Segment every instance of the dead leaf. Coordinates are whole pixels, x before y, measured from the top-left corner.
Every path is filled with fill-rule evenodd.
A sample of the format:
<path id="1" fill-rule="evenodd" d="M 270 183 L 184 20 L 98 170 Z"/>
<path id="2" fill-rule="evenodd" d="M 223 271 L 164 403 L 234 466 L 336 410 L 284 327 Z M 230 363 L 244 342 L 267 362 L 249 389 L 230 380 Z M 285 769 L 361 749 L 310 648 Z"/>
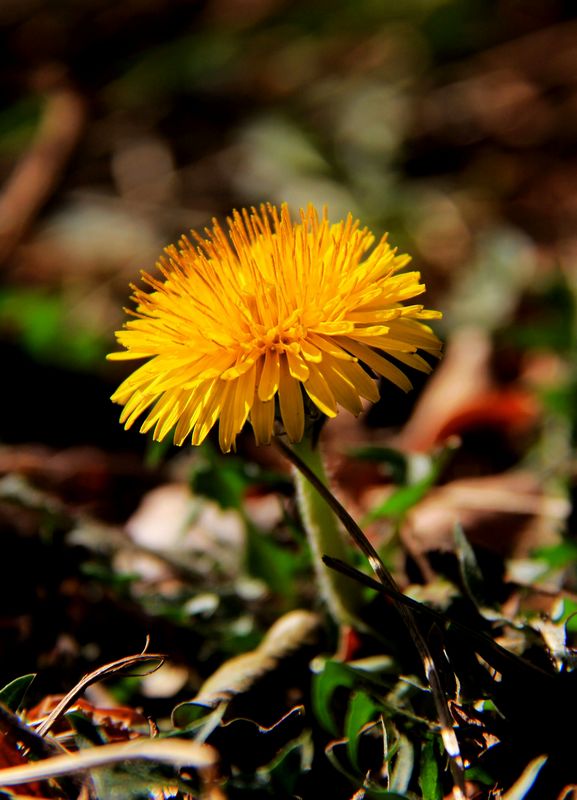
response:
<path id="1" fill-rule="evenodd" d="M 460 525 L 471 543 L 505 556 L 520 557 L 528 555 L 535 547 L 550 545 L 558 542 L 562 525 L 570 511 L 568 502 L 564 498 L 545 493 L 536 476 L 526 472 L 514 471 L 486 477 L 460 479 L 435 489 L 409 512 L 401 532 L 402 540 L 410 554 L 418 560 L 431 551 L 453 551 L 455 525 Z"/>
<path id="2" fill-rule="evenodd" d="M 319 617 L 314 613 L 303 610 L 295 610 L 286 614 L 273 624 L 258 647 L 254 650 L 232 658 L 219 667 L 205 682 L 192 702 L 199 705 L 214 707 L 236 695 L 247 691 L 257 679 L 274 669 L 279 661 L 310 641 L 320 626 Z"/>
<path id="3" fill-rule="evenodd" d="M 233 509 L 223 510 L 215 503 L 200 497 L 195 497 L 185 482 L 161 485 L 145 495 L 139 507 L 126 524 L 126 531 L 134 542 L 150 551 L 168 555 L 185 564 L 189 561 L 194 564 L 197 572 L 199 559 L 206 561 L 207 569 L 218 565 L 218 571 L 229 576 L 237 575 L 241 572 L 244 555 L 244 524 L 239 514 Z"/>
<path id="4" fill-rule="evenodd" d="M 415 407 L 412 415 L 397 439 L 396 444 L 400 449 L 423 451 L 430 450 L 435 443 L 439 441 L 439 433 L 453 416 L 470 402 L 491 388 L 491 380 L 489 372 L 489 360 L 491 352 L 490 339 L 486 331 L 475 328 L 457 330 L 447 346 L 444 357 L 429 380 Z"/>
<path id="5" fill-rule="evenodd" d="M 506 388 L 499 390 L 490 390 L 482 393 L 456 410 L 452 417 L 448 418 L 438 431 L 436 440 L 433 444 L 441 444 L 452 436 L 457 435 L 474 428 L 491 428 L 517 433 L 521 433 L 531 428 L 538 418 L 539 407 L 535 397 L 528 392 L 517 388 Z"/>
<path id="6" fill-rule="evenodd" d="M 17 747 L 15 743 L 11 742 L 6 735 L 2 734 L 0 737 L 0 775 L 4 769 L 24 766 L 27 762 L 22 753 Z M 22 797 L 24 793 L 28 797 L 40 798 L 45 797 L 38 782 L 23 782 L 18 785 L 18 793 L 15 797 Z"/>
<path id="7" fill-rule="evenodd" d="M 149 726 L 148 719 L 139 711 L 126 706 L 104 707 L 98 707 L 79 697 L 67 708 L 67 712 L 78 712 L 91 721 L 105 732 L 108 741 L 116 741 L 130 739 L 139 729 L 148 730 Z M 27 719 L 32 723 L 46 720 L 59 708 L 64 698 L 64 695 L 47 695 L 42 701 L 27 712 Z M 65 717 L 60 716 L 50 728 L 60 734 L 73 733 L 73 729 Z"/>

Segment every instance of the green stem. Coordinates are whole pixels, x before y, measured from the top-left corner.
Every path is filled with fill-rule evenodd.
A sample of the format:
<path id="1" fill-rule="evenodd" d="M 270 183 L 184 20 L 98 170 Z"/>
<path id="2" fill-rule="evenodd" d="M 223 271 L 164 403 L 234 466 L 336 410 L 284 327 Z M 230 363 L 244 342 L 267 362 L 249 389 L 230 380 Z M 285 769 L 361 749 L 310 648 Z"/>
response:
<path id="1" fill-rule="evenodd" d="M 362 596 L 359 584 L 339 573 L 327 567 L 323 561 L 323 556 L 327 555 L 351 564 L 351 554 L 337 516 L 317 490 L 303 474 L 293 466 L 297 502 L 312 554 L 315 568 L 322 595 L 335 621 L 341 624 L 359 626 L 359 613 L 362 603 Z M 292 449 L 325 486 L 329 485 L 322 457 L 318 447 L 314 447 L 306 436 L 300 443 L 292 445 Z"/>
<path id="2" fill-rule="evenodd" d="M 409 630 L 423 663 L 425 674 L 430 686 L 439 717 L 442 737 L 446 750 L 450 757 L 450 766 L 454 781 L 453 796 L 456 800 L 465 800 L 466 794 L 465 787 L 464 766 L 449 707 L 442 678 L 437 668 L 427 642 L 413 614 L 413 610 L 394 598 L 400 591 L 393 577 L 386 568 L 375 549 L 362 531 L 345 509 L 328 489 L 326 479 L 322 481 L 297 450 L 288 446 L 281 439 L 277 439 L 276 444 L 302 476 L 325 499 L 327 506 L 331 508 L 355 543 L 367 558 L 373 570 L 383 585 L 390 590 L 395 607 Z M 339 566 L 344 575 L 348 573 L 345 563 Z M 328 562 L 336 566 L 337 562 L 329 558 Z M 353 615 L 353 624 L 356 622 Z"/>

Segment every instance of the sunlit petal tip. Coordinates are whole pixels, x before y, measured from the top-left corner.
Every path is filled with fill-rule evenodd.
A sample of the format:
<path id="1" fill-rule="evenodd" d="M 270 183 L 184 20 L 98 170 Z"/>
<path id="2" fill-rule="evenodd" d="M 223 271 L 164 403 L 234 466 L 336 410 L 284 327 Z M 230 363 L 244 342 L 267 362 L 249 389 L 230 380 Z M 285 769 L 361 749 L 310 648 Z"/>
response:
<path id="1" fill-rule="evenodd" d="M 415 317 L 422 320 L 438 320 L 443 318 L 443 312 L 439 311 L 427 309 L 422 309 Z"/>
<path id="2" fill-rule="evenodd" d="M 228 233 L 215 221 L 201 234 L 194 231 L 166 249 L 157 264 L 158 277 L 142 272 L 143 287 L 132 286 L 134 309 L 126 311 L 129 319 L 116 335 L 122 350 L 107 356 L 110 361 L 146 359 L 111 397 L 123 407 L 121 422 L 127 427 L 146 412 L 141 428 L 161 441 L 172 431 L 175 444 L 200 444 L 217 425 L 220 446 L 225 453 L 235 448 L 238 435 L 249 419 L 259 445 L 271 442 L 277 412 L 290 441 L 300 441 L 307 425 L 304 397 L 330 418 L 342 408 L 357 416 L 362 410 L 363 398 L 374 403 L 379 397 L 377 383 L 367 370 L 408 391 L 411 382 L 397 364 L 427 373 L 431 366 L 417 352 L 440 356 L 441 343 L 426 322 L 441 318 L 441 313 L 409 302 L 425 291 L 418 272 L 401 272 L 411 259 L 390 246 L 385 234 L 374 247 L 374 234 L 351 215 L 331 225 L 326 206 L 320 212 L 310 203 L 294 219 L 287 205 L 262 204 L 257 208 L 234 210 L 227 219 Z"/>

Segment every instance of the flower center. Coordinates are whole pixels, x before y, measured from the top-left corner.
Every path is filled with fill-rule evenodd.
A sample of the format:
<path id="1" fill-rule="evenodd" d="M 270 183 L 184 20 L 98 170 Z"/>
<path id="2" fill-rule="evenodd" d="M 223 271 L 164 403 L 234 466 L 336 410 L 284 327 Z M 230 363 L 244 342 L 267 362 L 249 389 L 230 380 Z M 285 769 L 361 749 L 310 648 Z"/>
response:
<path id="1" fill-rule="evenodd" d="M 275 326 L 265 331 L 262 326 L 257 326 L 260 330 L 253 330 L 253 337 L 252 346 L 263 353 L 267 350 L 271 350 L 279 352 L 283 352 L 299 341 L 306 337 L 307 330 L 300 324 L 296 324 L 289 327 L 282 325 Z"/>

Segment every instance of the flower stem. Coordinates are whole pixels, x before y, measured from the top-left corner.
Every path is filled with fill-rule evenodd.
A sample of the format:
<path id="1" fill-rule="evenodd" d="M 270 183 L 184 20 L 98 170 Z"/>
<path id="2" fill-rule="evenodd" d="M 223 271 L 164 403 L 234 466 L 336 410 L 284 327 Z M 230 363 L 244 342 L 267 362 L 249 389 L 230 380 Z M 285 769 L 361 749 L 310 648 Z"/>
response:
<path id="1" fill-rule="evenodd" d="M 323 561 L 323 555 L 329 555 L 351 564 L 351 555 L 337 516 L 325 500 L 302 472 L 292 464 L 298 505 L 311 550 L 321 592 L 330 612 L 337 623 L 359 627 L 359 613 L 362 603 L 362 594 L 359 584 L 339 573 L 327 567 Z M 282 447 L 284 453 L 291 449 L 319 479 L 327 488 L 329 483 L 320 451 L 306 436 L 301 442 L 292 445 L 292 448 Z"/>
<path id="2" fill-rule="evenodd" d="M 464 765 L 445 691 L 445 687 L 428 645 L 411 608 L 392 597 L 393 603 L 408 629 L 423 663 L 425 674 L 430 686 L 440 721 L 441 735 L 446 750 L 450 757 L 450 766 L 454 781 L 453 796 L 456 800 L 466 800 Z M 295 447 L 291 448 L 277 437 L 276 443 L 283 454 L 289 459 L 303 482 L 307 482 L 311 490 L 315 489 L 340 521 L 352 539 L 367 558 L 379 581 L 394 595 L 401 592 L 393 577 L 386 568 L 373 546 L 351 516 L 328 489 L 326 478 L 322 480 L 306 459 L 307 451 L 302 455 Z M 347 574 L 346 564 L 341 564 L 343 574 Z M 345 612 L 355 607 L 351 605 L 345 607 Z M 353 611 L 353 625 L 358 621 Z M 312 544 L 312 538 L 307 527 L 307 531 Z"/>

